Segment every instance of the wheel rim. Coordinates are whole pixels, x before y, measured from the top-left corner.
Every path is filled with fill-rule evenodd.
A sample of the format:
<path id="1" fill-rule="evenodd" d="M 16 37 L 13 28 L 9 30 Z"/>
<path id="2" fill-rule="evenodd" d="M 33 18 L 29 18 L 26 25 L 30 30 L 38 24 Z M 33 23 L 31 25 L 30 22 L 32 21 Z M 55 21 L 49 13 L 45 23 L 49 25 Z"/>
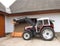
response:
<path id="1" fill-rule="evenodd" d="M 43 37 L 46 39 L 51 39 L 53 36 L 53 32 L 49 29 L 47 29 L 43 31 Z"/>
<path id="2" fill-rule="evenodd" d="M 29 33 L 25 33 L 24 36 L 25 39 L 29 39 L 30 38 L 30 34 Z"/>

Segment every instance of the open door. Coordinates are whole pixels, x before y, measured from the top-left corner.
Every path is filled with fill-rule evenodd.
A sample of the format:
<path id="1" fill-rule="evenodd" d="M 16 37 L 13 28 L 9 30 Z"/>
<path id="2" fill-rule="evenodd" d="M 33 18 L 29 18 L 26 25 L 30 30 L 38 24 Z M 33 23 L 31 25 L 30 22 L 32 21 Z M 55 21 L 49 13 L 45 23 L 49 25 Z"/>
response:
<path id="1" fill-rule="evenodd" d="M 0 16 L 0 37 L 6 36 L 5 35 L 5 16 L 1 15 Z"/>

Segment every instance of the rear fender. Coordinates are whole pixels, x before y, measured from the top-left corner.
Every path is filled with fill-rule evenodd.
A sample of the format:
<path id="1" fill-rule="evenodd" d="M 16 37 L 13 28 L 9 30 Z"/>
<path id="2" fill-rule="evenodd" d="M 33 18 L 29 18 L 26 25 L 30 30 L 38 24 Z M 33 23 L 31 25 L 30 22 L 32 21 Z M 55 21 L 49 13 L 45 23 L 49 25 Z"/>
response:
<path id="1" fill-rule="evenodd" d="M 40 31 L 45 27 L 49 27 L 53 29 L 55 29 L 53 27 L 49 26 L 43 26 L 40 30 Z"/>

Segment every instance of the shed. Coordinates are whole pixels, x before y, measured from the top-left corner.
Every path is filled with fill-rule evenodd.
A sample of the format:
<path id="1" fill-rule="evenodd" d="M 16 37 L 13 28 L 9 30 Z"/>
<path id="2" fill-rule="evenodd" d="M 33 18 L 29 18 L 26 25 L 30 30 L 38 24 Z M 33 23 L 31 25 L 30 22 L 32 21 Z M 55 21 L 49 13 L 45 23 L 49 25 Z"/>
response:
<path id="1" fill-rule="evenodd" d="M 11 22 L 14 18 L 21 18 L 21 17 L 24 17 L 26 16 L 31 18 L 41 18 L 41 17 L 48 17 L 55 20 L 54 24 L 55 26 L 54 27 L 56 28 L 54 30 L 55 30 L 55 32 L 60 32 L 59 26 L 60 27 L 60 0 L 18 0 L 10 6 L 11 14 L 4 14 L 5 15 L 5 33 L 9 33 L 12 32 L 17 29 L 14 26 Z M 7 12 L 4 10 L 5 9 L 4 6 L 0 4 L 1 7 L 0 9 L 2 9 L 2 10 L 0 10 L 0 11 Z M 19 28 L 19 31 L 20 29 L 23 29 L 23 26 L 25 26 L 24 24 L 23 26 L 21 25 L 17 28 L 18 31 L 18 28 Z M 3 9 L 2 6 L 3 6 Z M 21 26 L 22 26 L 22 27 Z M 21 28 L 20 27 L 21 27 Z"/>

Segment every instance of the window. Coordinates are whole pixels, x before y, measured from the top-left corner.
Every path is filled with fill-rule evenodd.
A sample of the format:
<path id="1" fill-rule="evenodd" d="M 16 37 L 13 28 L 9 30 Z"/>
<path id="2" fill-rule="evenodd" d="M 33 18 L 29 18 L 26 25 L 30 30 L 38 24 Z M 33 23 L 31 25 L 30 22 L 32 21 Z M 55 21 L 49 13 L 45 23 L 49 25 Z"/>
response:
<path id="1" fill-rule="evenodd" d="M 44 24 L 48 24 L 48 20 L 44 20 Z"/>
<path id="2" fill-rule="evenodd" d="M 42 20 L 41 20 L 37 22 L 38 25 L 42 25 L 43 24 Z"/>
<path id="3" fill-rule="evenodd" d="M 53 24 L 51 20 L 50 23 L 51 24 Z"/>

